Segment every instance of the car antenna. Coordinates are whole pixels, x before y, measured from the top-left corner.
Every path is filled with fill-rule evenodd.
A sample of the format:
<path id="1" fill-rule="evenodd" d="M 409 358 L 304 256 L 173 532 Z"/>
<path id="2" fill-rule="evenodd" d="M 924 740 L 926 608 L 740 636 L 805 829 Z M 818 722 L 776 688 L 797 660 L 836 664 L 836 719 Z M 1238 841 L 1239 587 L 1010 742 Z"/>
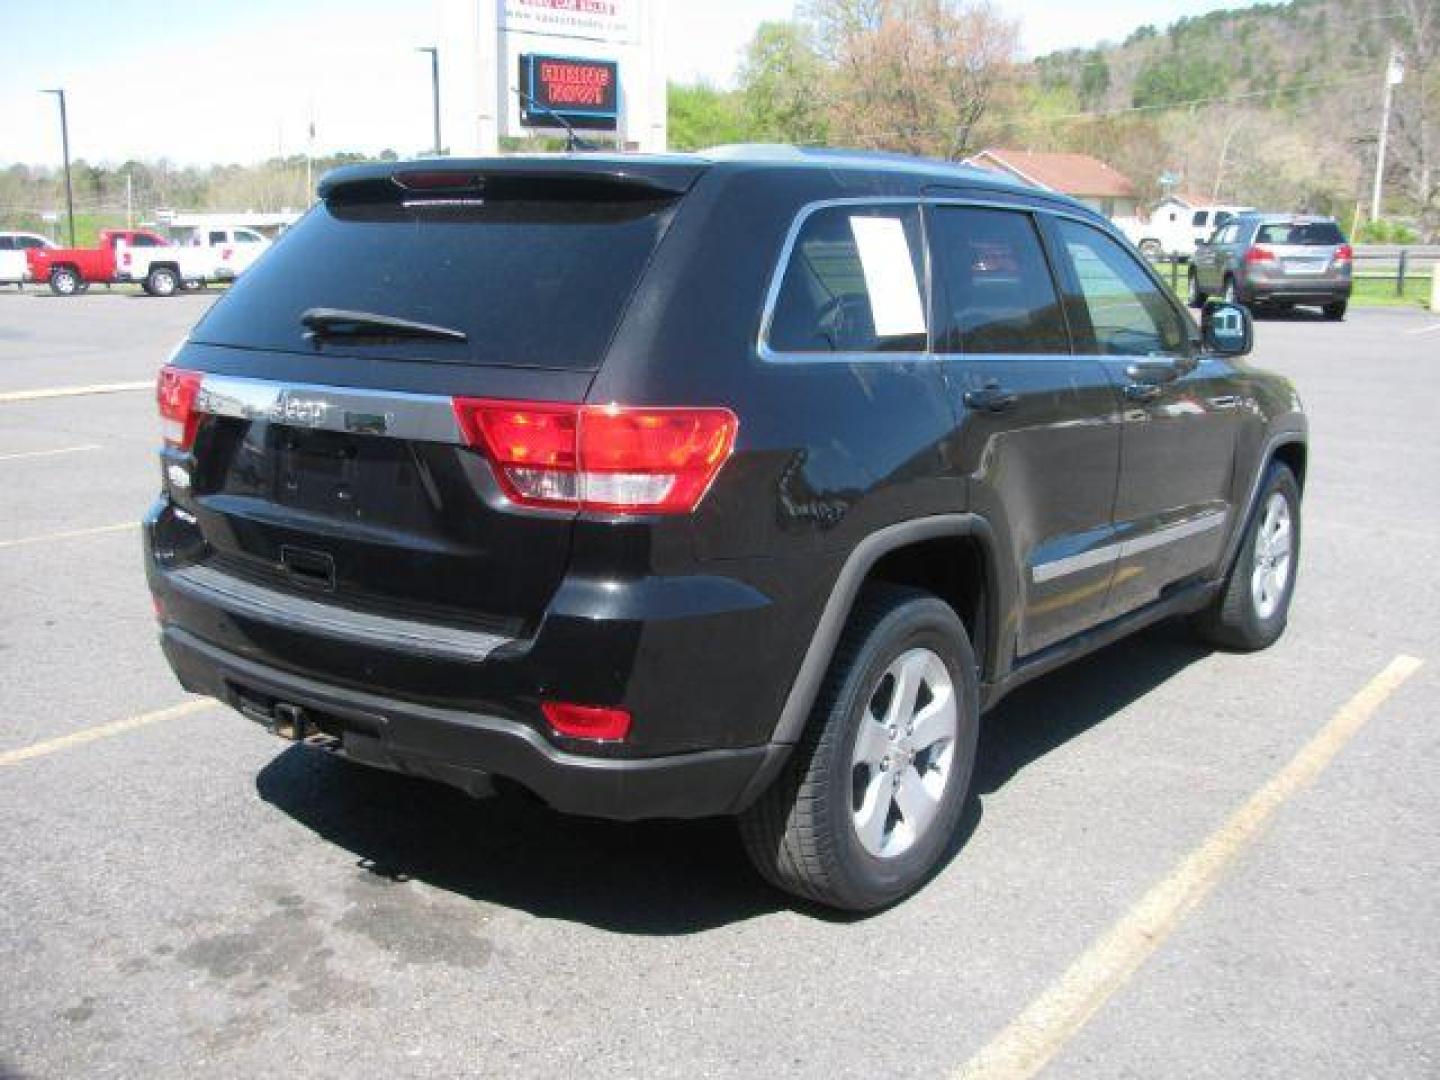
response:
<path id="1" fill-rule="evenodd" d="M 542 112 L 555 120 L 567 133 L 566 152 L 572 152 L 579 150 L 595 151 L 599 147 L 580 137 L 575 129 L 560 113 L 536 100 L 533 96 L 514 86 L 512 90 L 530 110 Z"/>

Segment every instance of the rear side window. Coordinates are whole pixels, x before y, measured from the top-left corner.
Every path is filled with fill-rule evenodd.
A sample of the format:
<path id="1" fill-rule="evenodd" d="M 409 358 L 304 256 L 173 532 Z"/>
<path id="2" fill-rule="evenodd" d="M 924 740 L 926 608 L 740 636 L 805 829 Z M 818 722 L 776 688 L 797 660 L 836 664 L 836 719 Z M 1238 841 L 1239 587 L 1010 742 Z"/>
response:
<path id="1" fill-rule="evenodd" d="M 1012 211 L 942 206 L 936 209 L 932 250 L 944 282 L 945 310 L 942 328 L 938 328 L 940 351 L 993 354 L 1070 354 L 1070 344 L 1058 296 L 1033 222 L 1028 215 Z"/>
<path id="2" fill-rule="evenodd" d="M 1085 312 L 1093 330 L 1092 351 L 1104 355 L 1141 356 L 1179 352 L 1187 348 L 1188 336 L 1181 316 L 1162 294 L 1161 288 L 1129 253 L 1101 231 L 1068 219 L 1057 220 L 1057 228 L 1071 264 Z"/>
<path id="3" fill-rule="evenodd" d="M 1330 246 L 1343 244 L 1345 240 L 1337 224 L 1329 221 L 1291 222 L 1261 224 L 1256 239 L 1257 243 L 1280 245 L 1315 246 Z"/>
<path id="4" fill-rule="evenodd" d="M 927 347 L 922 247 L 918 211 L 914 206 L 824 207 L 806 218 L 791 249 L 769 325 L 768 344 L 774 351 L 792 353 L 863 353 L 924 351 Z"/>
<path id="5" fill-rule="evenodd" d="M 230 346 L 312 352 L 301 318 L 311 308 L 332 308 L 380 315 L 459 330 L 468 340 L 328 338 L 324 355 L 577 370 L 596 369 L 674 209 L 674 199 L 618 194 L 612 186 L 516 183 L 506 192 L 493 184 L 484 198 L 402 202 L 393 198 L 331 199 L 318 205 L 285 233 L 268 257 L 257 262 L 191 333 L 192 341 Z"/>

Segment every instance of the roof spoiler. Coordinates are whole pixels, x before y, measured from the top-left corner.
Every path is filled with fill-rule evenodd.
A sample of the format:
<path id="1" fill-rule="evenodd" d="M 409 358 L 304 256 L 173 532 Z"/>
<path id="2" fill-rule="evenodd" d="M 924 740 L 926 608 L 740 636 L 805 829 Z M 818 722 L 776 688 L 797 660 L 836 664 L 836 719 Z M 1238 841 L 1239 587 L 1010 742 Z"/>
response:
<path id="1" fill-rule="evenodd" d="M 328 200 L 338 195 L 400 196 L 408 193 L 418 198 L 464 192 L 479 193 L 497 181 L 513 191 L 531 180 L 541 184 L 569 184 L 614 189 L 616 194 L 631 198 L 678 196 L 687 192 L 709 165 L 700 160 L 587 155 L 558 155 L 551 157 L 527 157 L 460 159 L 450 158 L 346 165 L 326 173 L 318 183 L 318 197 Z"/>

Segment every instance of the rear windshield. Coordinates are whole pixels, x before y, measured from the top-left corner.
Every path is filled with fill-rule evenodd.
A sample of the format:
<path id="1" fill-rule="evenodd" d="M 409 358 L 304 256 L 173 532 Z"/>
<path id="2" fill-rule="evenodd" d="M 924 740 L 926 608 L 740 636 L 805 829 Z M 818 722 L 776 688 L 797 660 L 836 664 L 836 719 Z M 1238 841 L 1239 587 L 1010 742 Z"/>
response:
<path id="1" fill-rule="evenodd" d="M 1327 246 L 1338 245 L 1345 242 L 1337 224 L 1329 221 L 1311 222 L 1290 222 L 1262 224 L 1255 242 L 1278 245 Z"/>
<path id="2" fill-rule="evenodd" d="M 598 367 L 625 306 L 673 212 L 674 200 L 619 198 L 611 191 L 600 198 L 514 197 L 416 201 L 408 206 L 394 199 L 352 202 L 332 199 L 317 206 L 285 234 L 191 333 L 193 341 L 219 345 L 425 361 L 584 370 Z M 308 337 L 301 316 L 313 308 L 331 308 L 397 318 L 463 332 L 467 341 L 327 336 L 319 347 Z"/>

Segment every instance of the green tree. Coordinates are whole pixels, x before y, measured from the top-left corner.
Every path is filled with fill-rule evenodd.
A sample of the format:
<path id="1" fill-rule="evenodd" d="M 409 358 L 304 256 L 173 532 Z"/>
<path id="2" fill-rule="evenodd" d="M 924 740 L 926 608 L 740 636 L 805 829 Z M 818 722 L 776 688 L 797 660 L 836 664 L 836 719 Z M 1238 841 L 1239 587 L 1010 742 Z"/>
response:
<path id="1" fill-rule="evenodd" d="M 811 35 L 803 24 L 788 22 L 768 22 L 761 25 L 747 48 L 739 79 L 742 119 L 747 138 L 760 141 L 818 145 L 827 141 L 828 129 L 825 108 L 827 71 L 816 51 Z"/>
<path id="2" fill-rule="evenodd" d="M 670 83 L 667 92 L 668 140 L 671 147 L 678 150 L 690 150 L 743 140 L 745 136 L 740 117 L 740 105 L 737 93 L 720 91 L 703 83 L 688 85 Z"/>

